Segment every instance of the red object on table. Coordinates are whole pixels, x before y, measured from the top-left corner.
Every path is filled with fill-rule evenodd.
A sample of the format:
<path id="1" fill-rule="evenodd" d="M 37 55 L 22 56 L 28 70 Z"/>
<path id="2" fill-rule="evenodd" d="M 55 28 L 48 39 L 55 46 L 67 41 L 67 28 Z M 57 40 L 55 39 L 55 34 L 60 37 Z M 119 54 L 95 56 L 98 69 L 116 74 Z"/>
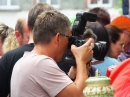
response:
<path id="1" fill-rule="evenodd" d="M 108 78 L 110 76 L 111 72 L 116 66 L 117 65 L 113 65 L 111 66 L 110 66 L 107 68 L 106 75 Z"/>

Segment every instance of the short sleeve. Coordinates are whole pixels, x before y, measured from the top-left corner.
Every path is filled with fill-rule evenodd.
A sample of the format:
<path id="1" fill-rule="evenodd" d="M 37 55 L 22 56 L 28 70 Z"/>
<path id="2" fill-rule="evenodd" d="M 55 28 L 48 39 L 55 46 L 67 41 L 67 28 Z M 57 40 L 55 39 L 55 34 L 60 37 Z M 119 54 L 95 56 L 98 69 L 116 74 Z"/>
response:
<path id="1" fill-rule="evenodd" d="M 38 71 L 37 69 L 36 79 L 35 79 L 38 84 L 52 97 L 54 97 L 62 90 L 68 85 L 73 82 L 72 81 L 65 73 L 64 73 L 52 59 L 47 58 L 42 60 L 41 60 L 38 65 Z"/>

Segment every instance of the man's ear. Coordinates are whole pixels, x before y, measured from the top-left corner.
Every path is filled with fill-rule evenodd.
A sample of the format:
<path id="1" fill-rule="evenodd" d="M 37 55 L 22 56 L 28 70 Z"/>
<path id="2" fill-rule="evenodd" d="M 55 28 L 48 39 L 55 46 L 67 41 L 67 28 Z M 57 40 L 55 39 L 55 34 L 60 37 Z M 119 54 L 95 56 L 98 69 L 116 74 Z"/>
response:
<path id="1" fill-rule="evenodd" d="M 15 31 L 15 35 L 19 43 L 20 41 L 21 43 L 22 36 L 20 32 L 19 31 Z"/>
<path id="2" fill-rule="evenodd" d="M 59 44 L 60 37 L 59 39 L 60 36 L 60 33 L 57 33 L 55 37 L 55 43 L 58 44 Z"/>

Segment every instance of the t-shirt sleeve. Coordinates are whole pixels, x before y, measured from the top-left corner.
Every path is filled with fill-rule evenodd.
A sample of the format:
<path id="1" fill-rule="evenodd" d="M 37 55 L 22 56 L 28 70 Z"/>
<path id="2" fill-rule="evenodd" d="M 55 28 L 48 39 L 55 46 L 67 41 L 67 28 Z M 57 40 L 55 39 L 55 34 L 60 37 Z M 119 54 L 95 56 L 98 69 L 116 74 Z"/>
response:
<path id="1" fill-rule="evenodd" d="M 37 83 L 41 85 L 40 86 L 51 96 L 49 97 L 54 97 L 67 86 L 71 83 L 72 83 L 72 80 L 62 71 L 54 61 L 48 58 L 46 58 L 39 62 L 38 67 L 38 71 L 36 75 L 37 76 L 36 79 Z"/>

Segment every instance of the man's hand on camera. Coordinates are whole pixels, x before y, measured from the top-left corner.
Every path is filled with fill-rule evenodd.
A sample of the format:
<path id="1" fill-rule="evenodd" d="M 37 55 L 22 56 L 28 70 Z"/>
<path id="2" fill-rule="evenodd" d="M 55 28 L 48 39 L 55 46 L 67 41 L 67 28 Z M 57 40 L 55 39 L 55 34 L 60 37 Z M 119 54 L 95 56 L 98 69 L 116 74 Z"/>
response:
<path id="1" fill-rule="evenodd" d="M 74 45 L 71 46 L 71 51 L 73 54 L 77 62 L 77 60 L 78 60 L 84 63 L 86 63 L 91 60 L 91 59 L 93 56 L 93 50 L 91 50 L 95 47 L 94 46 L 92 42 L 93 40 L 91 37 L 86 43 L 79 47 L 77 47 Z"/>

